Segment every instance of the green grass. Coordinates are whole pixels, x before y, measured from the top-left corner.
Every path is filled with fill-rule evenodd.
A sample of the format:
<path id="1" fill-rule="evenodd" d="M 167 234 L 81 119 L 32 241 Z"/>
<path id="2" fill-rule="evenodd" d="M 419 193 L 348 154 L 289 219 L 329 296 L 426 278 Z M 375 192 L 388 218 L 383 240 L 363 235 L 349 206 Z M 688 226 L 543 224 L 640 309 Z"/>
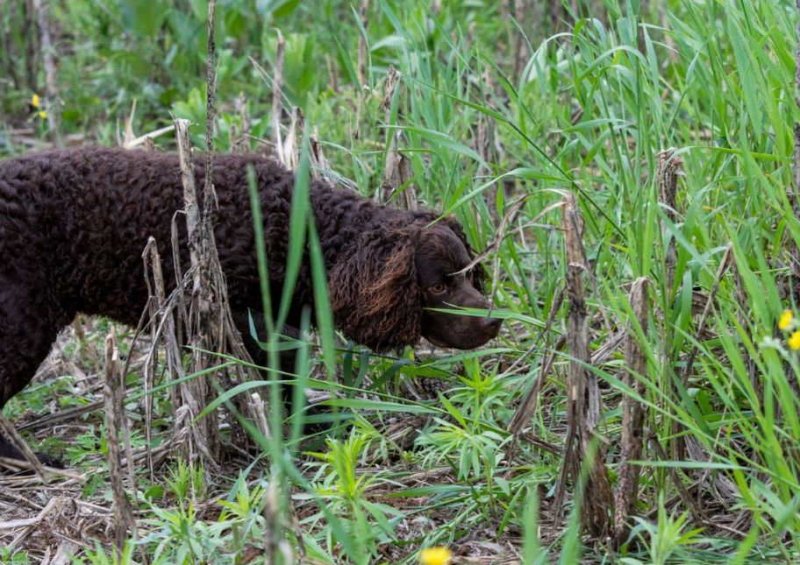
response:
<path id="1" fill-rule="evenodd" d="M 299 369 L 303 380 L 336 370 L 347 387 L 339 408 L 355 418 L 310 453 L 296 450 L 297 427 L 285 438 L 260 439 L 271 470 L 258 478 L 232 471 L 206 488 L 225 495 L 210 515 L 196 512 L 202 496 L 177 495 L 178 478 L 160 480 L 165 496 L 145 500 L 147 528 L 135 547 L 165 562 L 218 562 L 247 547 L 262 547 L 270 522 L 296 550 L 302 537 L 308 557 L 330 563 L 413 562 L 420 547 L 445 544 L 466 555 L 491 554 L 508 541 L 531 561 L 603 559 L 610 547 L 579 536 L 576 501 L 570 500 L 564 520 L 554 522 L 552 502 L 562 459 L 520 437 L 512 459 L 507 427 L 519 399 L 538 377 L 547 379 L 529 433 L 562 449 L 566 427 L 566 354 L 557 355 L 554 372 L 539 376 L 542 358 L 565 331 L 566 309 L 553 301 L 564 283 L 566 267 L 559 204 L 565 191 L 576 192 L 585 221 L 584 246 L 593 271 L 589 293 L 590 346 L 596 348 L 633 319 L 626 286 L 640 276 L 650 279 L 649 324 L 635 333 L 648 361 L 646 375 L 632 375 L 644 384 L 645 439 L 639 500 L 630 540 L 606 559 L 628 563 L 796 561 L 800 558 L 800 401 L 797 394 L 800 362 L 775 325 L 782 310 L 795 307 L 789 243 L 800 244 L 800 227 L 786 195 L 792 186 L 796 12 L 793 2 L 583 0 L 557 31 L 534 10 L 516 22 L 502 13 L 499 2 L 443 1 L 437 13 L 423 0 L 371 2 L 365 30 L 350 3 L 232 0 L 218 4 L 219 150 L 228 150 L 241 123 L 233 99 L 244 94 L 254 137 L 270 138 L 271 84 L 248 58 L 272 73 L 278 27 L 286 38 L 285 103 L 302 107 L 309 130 L 317 132 L 333 169 L 371 197 L 380 188 L 388 139 L 399 131 L 419 199 L 459 217 L 476 249 L 487 246 L 512 203 L 523 198 L 521 210 L 488 260 L 494 298 L 507 320 L 502 338 L 491 347 L 467 354 L 383 357 L 334 350 L 329 314 L 315 321 L 322 329 L 322 348 L 307 350 Z M 205 2 L 184 0 L 134 1 L 61 0 L 52 11 L 60 33 L 59 84 L 65 133 L 82 133 L 87 141 L 110 144 L 136 99 L 135 131 L 139 135 L 170 123 L 170 113 L 193 120 L 193 143 L 203 145 L 204 109 Z M 31 85 L 24 80 L 26 57 L 0 53 L 0 152 L 12 154 L 27 150 L 11 126 L 32 125 L 35 138 L 46 139 L 46 127 L 26 107 L 34 91 L 43 95 L 43 74 Z M 599 431 L 608 443 L 607 465 L 613 482 L 619 461 L 620 397 L 633 392 L 623 382 L 625 363 L 620 349 L 593 370 L 603 383 L 603 418 Z M 658 154 L 671 147 L 682 161 L 674 221 L 659 201 Z M 0 14 L 0 28 L 17 54 L 25 52 L 22 8 Z M 434 400 L 414 401 L 403 383 L 438 382 L 443 389 Z M 42 409 L 42 389 L 32 389 L 12 403 L 9 414 Z M 382 105 L 384 78 L 391 65 L 403 76 L 388 109 Z M 369 48 L 366 84 L 357 84 L 358 39 L 364 36 Z M 298 204 L 293 236 L 313 243 L 316 235 Z M 690 437 L 710 458 L 699 462 L 678 448 Z M 522 33 L 529 49 L 515 74 L 513 47 Z M 84 562 L 112 563 L 108 547 L 83 554 Z M 392 423 L 418 417 L 400 439 L 392 435 Z M 475 147 L 479 129 L 494 132 L 487 149 Z M 703 305 L 714 294 L 703 332 L 698 326 Z M 262 511 L 268 500 L 282 500 L 272 519 Z M 674 277 L 666 277 L 669 247 L 675 248 Z M 298 521 L 285 511 L 291 494 Z M 544 322 L 553 314 L 556 324 L 543 335 Z M 490 551 L 471 542 L 498 542 Z M 733 262 L 719 271 L 728 248 Z"/>

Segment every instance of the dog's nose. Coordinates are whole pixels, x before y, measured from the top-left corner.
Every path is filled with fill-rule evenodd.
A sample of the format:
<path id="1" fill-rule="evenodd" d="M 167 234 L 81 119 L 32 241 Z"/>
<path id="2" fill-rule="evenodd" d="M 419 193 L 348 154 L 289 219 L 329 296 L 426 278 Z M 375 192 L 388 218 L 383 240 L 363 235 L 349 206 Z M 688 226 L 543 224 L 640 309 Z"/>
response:
<path id="1" fill-rule="evenodd" d="M 486 318 L 482 320 L 484 327 L 488 333 L 492 335 L 492 337 L 496 336 L 498 333 L 502 324 L 502 319 L 498 318 Z"/>

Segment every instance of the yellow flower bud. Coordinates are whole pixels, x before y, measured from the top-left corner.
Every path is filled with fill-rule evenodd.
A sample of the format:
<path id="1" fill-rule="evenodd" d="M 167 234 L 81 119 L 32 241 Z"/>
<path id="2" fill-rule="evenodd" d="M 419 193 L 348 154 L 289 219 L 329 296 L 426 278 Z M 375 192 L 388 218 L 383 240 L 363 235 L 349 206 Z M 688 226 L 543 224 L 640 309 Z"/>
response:
<path id="1" fill-rule="evenodd" d="M 420 565 L 448 565 L 451 561 L 452 557 L 452 553 L 447 547 L 430 547 L 422 550 L 420 554 Z"/>
<path id="2" fill-rule="evenodd" d="M 40 110 L 37 115 L 40 119 L 45 120 L 47 117 L 47 112 L 43 110 Z"/>
<path id="3" fill-rule="evenodd" d="M 788 329 L 793 319 L 793 312 L 787 309 L 783 311 L 780 317 L 778 322 L 778 326 L 780 330 L 784 330 Z"/>
<path id="4" fill-rule="evenodd" d="M 800 330 L 799 330 L 792 333 L 787 342 L 789 347 L 793 350 L 800 350 Z"/>
<path id="5" fill-rule="evenodd" d="M 34 93 L 31 98 L 30 105 L 34 108 L 39 108 L 41 104 L 40 96 Z"/>

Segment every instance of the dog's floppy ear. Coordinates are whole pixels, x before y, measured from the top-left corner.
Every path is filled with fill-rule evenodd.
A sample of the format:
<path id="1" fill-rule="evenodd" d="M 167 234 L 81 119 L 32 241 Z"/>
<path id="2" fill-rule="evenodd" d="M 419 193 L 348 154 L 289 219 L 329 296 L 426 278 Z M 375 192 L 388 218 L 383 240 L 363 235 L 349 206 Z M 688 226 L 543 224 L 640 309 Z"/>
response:
<path id="1" fill-rule="evenodd" d="M 414 344 L 420 339 L 422 305 L 415 264 L 415 231 L 408 229 L 381 228 L 363 232 L 353 247 L 353 253 L 339 262 L 331 269 L 329 277 L 329 288 L 334 318 L 337 326 L 347 337 L 376 351 L 386 350 Z"/>
<path id="2" fill-rule="evenodd" d="M 465 246 L 471 260 L 475 258 L 477 254 L 469 244 L 460 223 L 453 216 L 446 216 L 440 220 L 452 230 Z M 487 273 L 482 265 L 478 262 L 470 271 L 466 273 L 468 278 L 474 287 L 482 293 L 484 292 Z"/>

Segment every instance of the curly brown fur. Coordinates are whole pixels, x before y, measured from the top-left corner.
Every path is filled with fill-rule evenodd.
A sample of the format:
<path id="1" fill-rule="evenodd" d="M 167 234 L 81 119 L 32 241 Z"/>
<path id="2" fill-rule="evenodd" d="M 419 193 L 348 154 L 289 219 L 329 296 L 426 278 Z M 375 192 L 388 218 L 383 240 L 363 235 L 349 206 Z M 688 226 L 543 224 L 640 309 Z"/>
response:
<path id="1" fill-rule="evenodd" d="M 78 312 L 103 315 L 133 326 L 143 311 L 147 297 L 141 253 L 150 235 L 156 239 L 163 262 L 165 280 L 174 283 L 170 230 L 174 214 L 183 208 L 183 194 L 177 157 L 173 154 L 91 148 L 79 150 L 46 152 L 0 162 L 0 408 L 29 382 L 59 332 Z M 328 275 L 335 324 L 348 338 L 379 351 L 414 344 L 426 333 L 426 320 L 437 320 L 423 309 L 431 303 L 418 279 L 418 265 L 437 264 L 450 247 L 459 247 L 460 262 L 472 255 L 460 226 L 450 218 L 436 223 L 437 215 L 430 211 L 410 212 L 382 206 L 351 192 L 313 181 L 310 199 Z M 272 296 L 280 296 L 285 276 L 294 176 L 276 162 L 253 155 L 219 155 L 214 158 L 213 178 L 219 203 L 215 233 L 221 264 L 227 278 L 231 305 L 243 335 L 249 336 L 248 313 L 262 305 L 248 192 L 247 169 L 253 167 L 260 197 Z M 310 262 L 303 260 L 291 303 L 287 325 L 297 327 L 303 307 L 314 307 Z M 460 347 L 495 337 L 498 322 L 478 327 L 473 320 L 462 320 L 468 339 L 447 345 Z M 480 291 L 482 272 L 478 268 L 464 284 Z M 204 176 L 204 160 L 198 159 L 194 170 L 199 183 Z M 472 299 L 456 306 L 486 307 Z M 186 250 L 185 231 L 182 227 L 180 249 Z M 448 270 L 459 266 L 450 260 Z"/>

